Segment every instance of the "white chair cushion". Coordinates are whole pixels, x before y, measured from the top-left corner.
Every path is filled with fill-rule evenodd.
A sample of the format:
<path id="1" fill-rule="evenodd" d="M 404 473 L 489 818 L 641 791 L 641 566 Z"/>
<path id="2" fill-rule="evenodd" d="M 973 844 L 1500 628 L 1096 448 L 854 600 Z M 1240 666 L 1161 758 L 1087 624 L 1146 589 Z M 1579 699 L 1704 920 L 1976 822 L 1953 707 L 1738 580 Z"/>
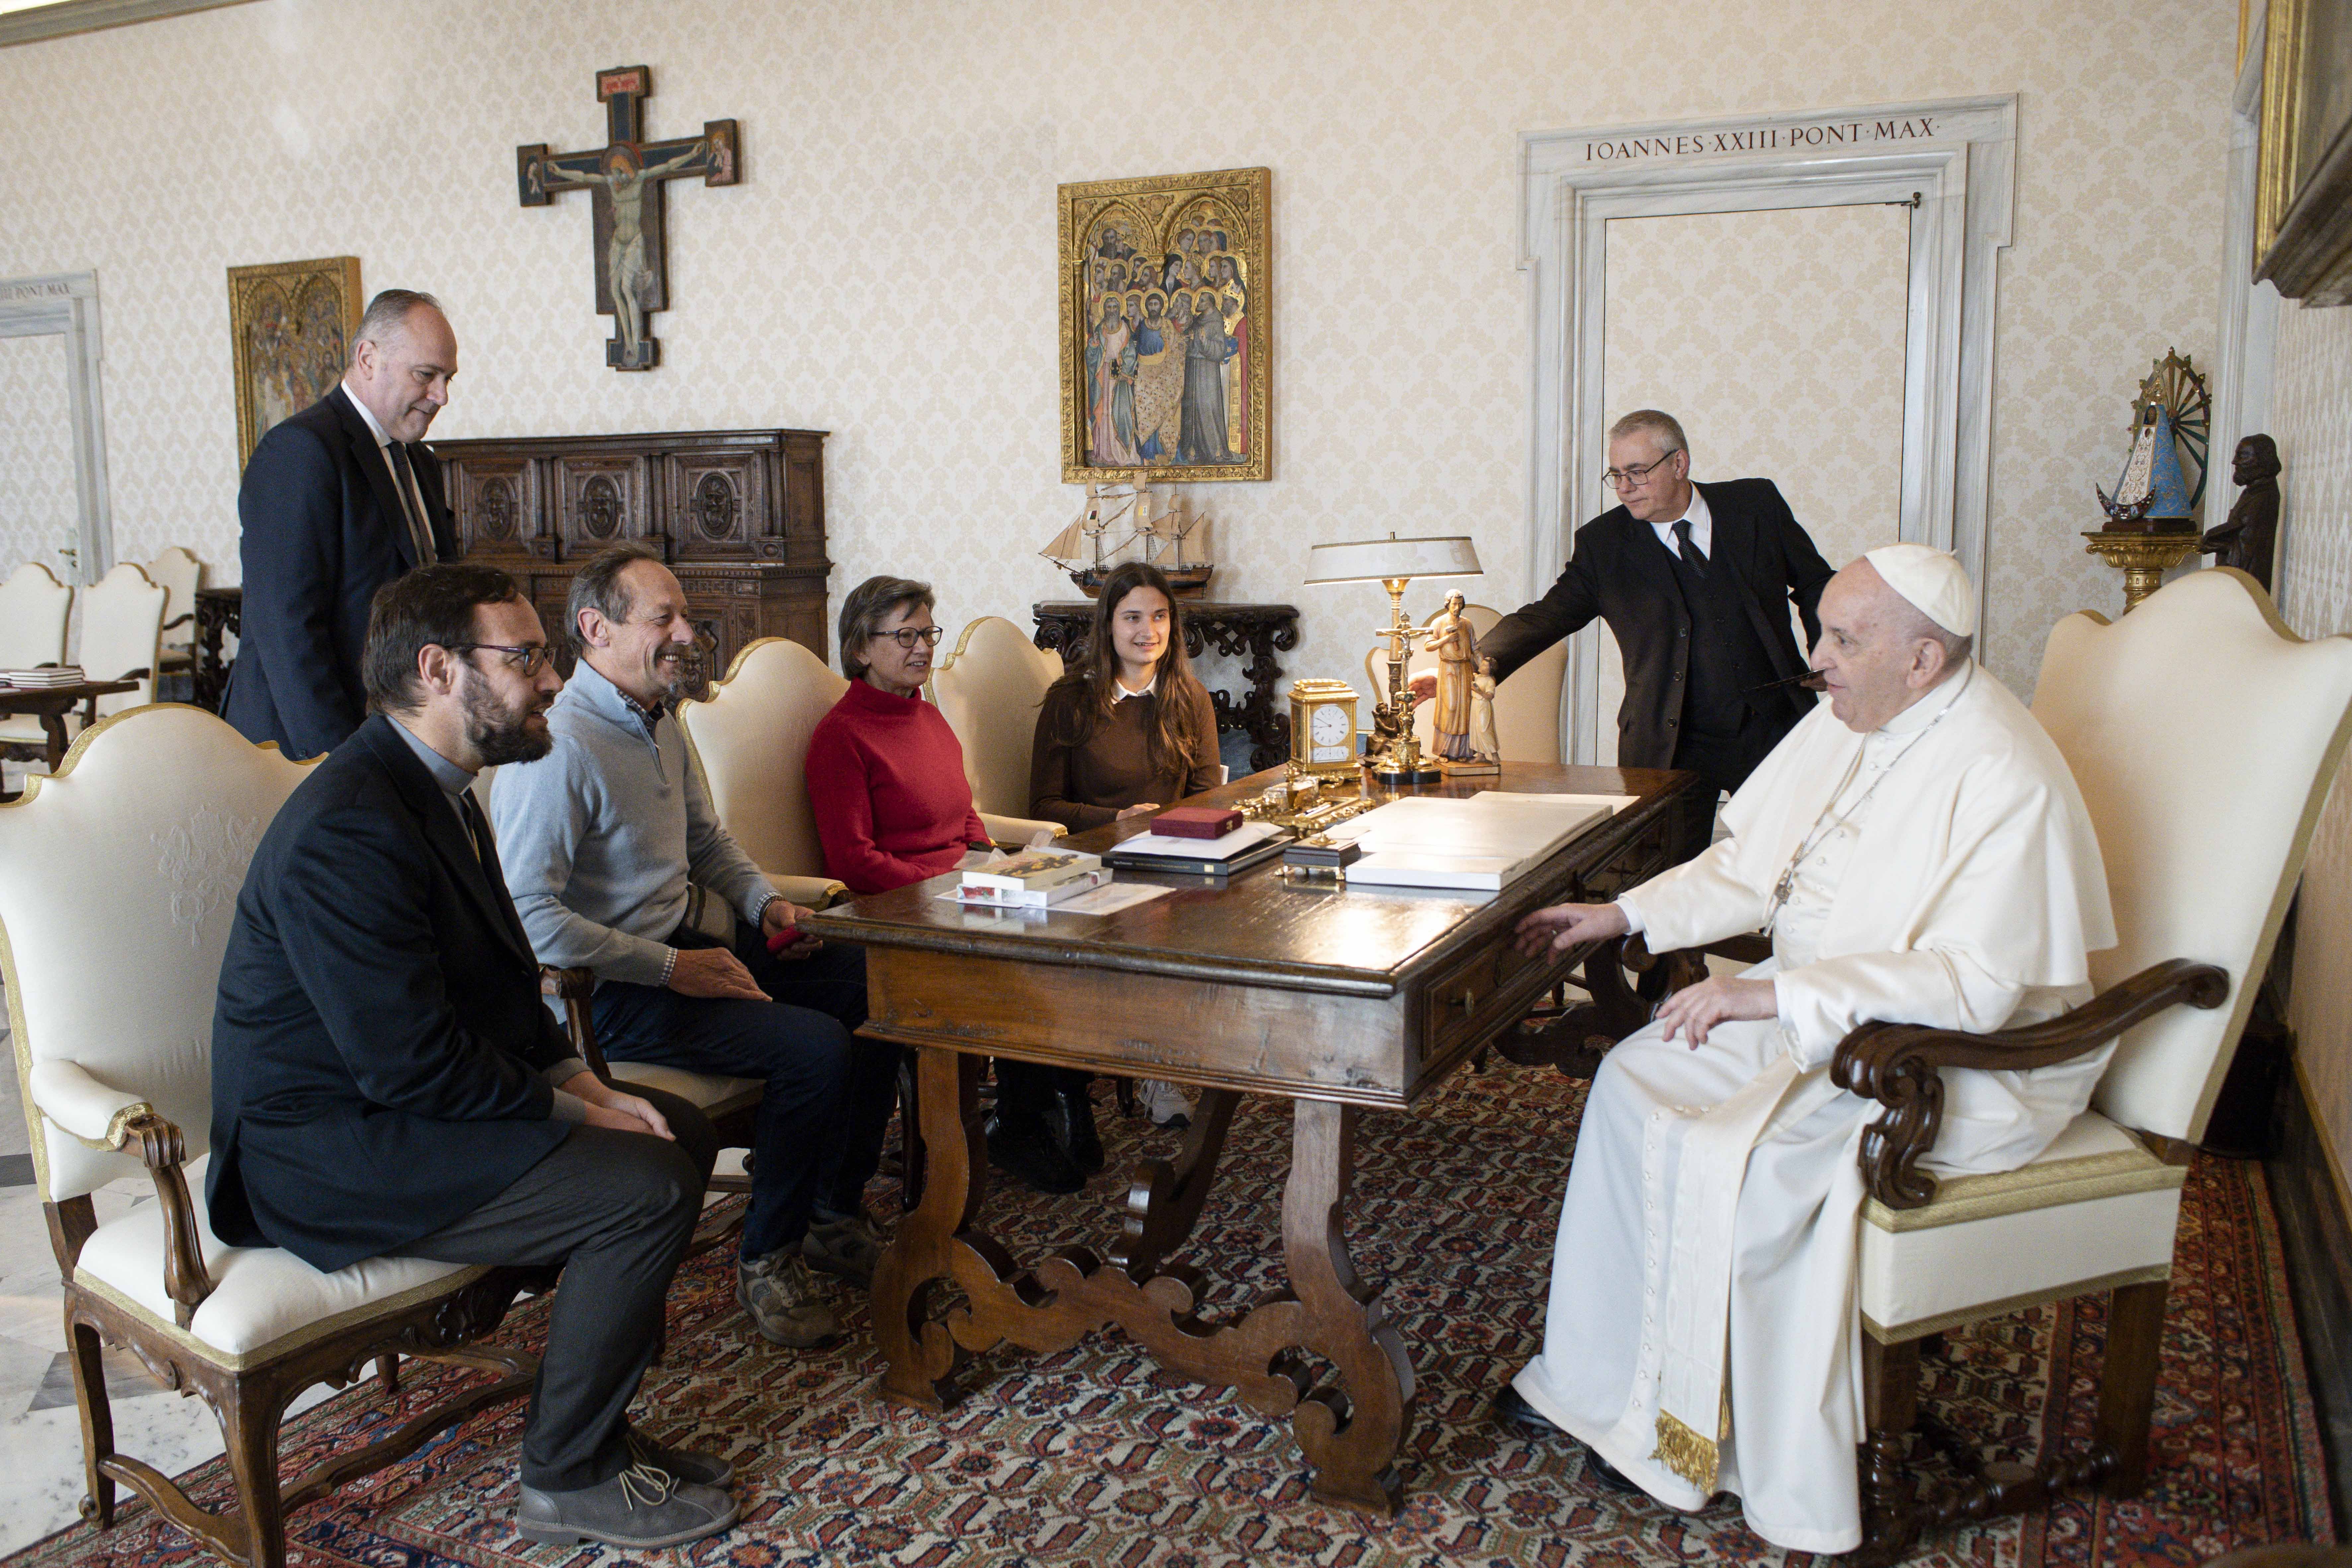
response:
<path id="1" fill-rule="evenodd" d="M 372 1313 L 399 1305 L 403 1297 L 436 1295 L 482 1269 L 472 1266 L 408 1258 L 375 1258 L 325 1274 L 282 1248 L 228 1247 L 212 1234 L 203 1195 L 207 1154 L 185 1167 L 202 1252 L 215 1289 L 197 1309 L 186 1331 L 176 1330 L 175 1305 L 163 1287 L 164 1225 L 161 1206 L 151 1200 L 97 1229 L 85 1244 L 75 1267 L 76 1280 L 151 1317 L 159 1328 L 196 1342 L 212 1359 L 233 1368 L 250 1364 L 324 1335 L 363 1309 Z"/>
<path id="2" fill-rule="evenodd" d="M 2013 1172 L 1945 1178 L 1933 1204 L 1898 1212 L 1870 1199 L 1862 1215 L 1859 1289 L 1864 1326 L 1881 1341 L 1901 1341 L 1980 1318 L 2112 1286 L 2168 1278 L 2185 1167 L 2162 1163 L 2127 1132 L 2094 1112 L 2078 1117 L 2038 1159 Z"/>
<path id="3" fill-rule="evenodd" d="M 758 1101 L 763 1086 L 757 1080 L 703 1075 L 665 1065 L 626 1061 L 612 1061 L 607 1064 L 614 1079 L 618 1084 L 645 1086 L 680 1097 L 709 1115 L 723 1114 Z"/>

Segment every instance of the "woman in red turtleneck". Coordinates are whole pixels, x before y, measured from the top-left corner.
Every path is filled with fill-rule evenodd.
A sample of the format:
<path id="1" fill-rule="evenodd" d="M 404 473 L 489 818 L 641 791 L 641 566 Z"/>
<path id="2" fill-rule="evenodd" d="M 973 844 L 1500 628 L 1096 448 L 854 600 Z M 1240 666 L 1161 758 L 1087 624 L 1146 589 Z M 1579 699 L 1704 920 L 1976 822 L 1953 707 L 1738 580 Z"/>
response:
<path id="1" fill-rule="evenodd" d="M 961 746 L 943 716 L 920 695 L 940 632 L 933 618 L 934 595 L 927 584 L 877 575 L 851 591 L 841 610 L 839 628 L 842 664 L 852 681 L 838 702 L 814 728 L 805 761 L 805 784 L 829 875 L 862 896 L 902 887 L 956 868 L 969 847 L 988 846 L 965 773 Z"/>

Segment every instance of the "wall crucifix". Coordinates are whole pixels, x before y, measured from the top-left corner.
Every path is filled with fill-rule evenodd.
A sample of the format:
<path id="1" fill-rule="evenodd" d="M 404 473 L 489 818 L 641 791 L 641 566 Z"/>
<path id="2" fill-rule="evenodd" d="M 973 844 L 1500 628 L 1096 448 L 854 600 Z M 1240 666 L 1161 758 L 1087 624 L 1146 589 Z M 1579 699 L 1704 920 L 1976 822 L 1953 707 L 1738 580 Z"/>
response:
<path id="1" fill-rule="evenodd" d="M 652 91 L 649 68 L 640 65 L 597 72 L 597 94 L 608 110 L 609 144 L 599 150 L 553 154 L 545 143 L 517 147 L 520 205 L 543 207 L 563 190 L 589 189 L 593 195 L 597 310 L 614 317 L 614 337 L 606 343 L 606 364 L 620 371 L 648 371 L 659 362 L 659 344 L 647 329 L 651 312 L 667 309 L 663 181 L 699 174 L 707 185 L 732 185 L 740 180 L 738 126 L 733 119 L 706 122 L 698 137 L 656 142 L 643 142 L 642 102 Z"/>

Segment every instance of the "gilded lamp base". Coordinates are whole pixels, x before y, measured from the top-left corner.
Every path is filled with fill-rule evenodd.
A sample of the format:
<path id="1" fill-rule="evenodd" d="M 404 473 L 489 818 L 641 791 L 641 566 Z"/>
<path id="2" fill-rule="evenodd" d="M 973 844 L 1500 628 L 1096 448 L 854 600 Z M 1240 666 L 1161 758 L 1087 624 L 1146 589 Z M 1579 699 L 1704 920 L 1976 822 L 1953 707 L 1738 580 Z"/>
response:
<path id="1" fill-rule="evenodd" d="M 2105 530 L 2085 531 L 2086 550 L 2124 573 L 2125 614 L 2128 614 L 2161 585 L 2163 574 L 2199 551 L 2200 534 L 2195 531 L 2136 532 Z"/>

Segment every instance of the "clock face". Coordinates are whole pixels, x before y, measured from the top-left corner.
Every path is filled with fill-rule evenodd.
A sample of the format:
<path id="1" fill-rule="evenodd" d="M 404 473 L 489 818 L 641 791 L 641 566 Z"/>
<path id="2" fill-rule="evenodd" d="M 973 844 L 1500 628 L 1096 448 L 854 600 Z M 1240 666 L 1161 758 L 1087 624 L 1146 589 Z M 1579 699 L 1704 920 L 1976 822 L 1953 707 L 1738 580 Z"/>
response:
<path id="1" fill-rule="evenodd" d="M 1349 736 L 1350 726 L 1349 714 L 1343 707 L 1333 703 L 1315 708 L 1310 721 L 1310 736 L 1318 749 L 1340 745 Z"/>

